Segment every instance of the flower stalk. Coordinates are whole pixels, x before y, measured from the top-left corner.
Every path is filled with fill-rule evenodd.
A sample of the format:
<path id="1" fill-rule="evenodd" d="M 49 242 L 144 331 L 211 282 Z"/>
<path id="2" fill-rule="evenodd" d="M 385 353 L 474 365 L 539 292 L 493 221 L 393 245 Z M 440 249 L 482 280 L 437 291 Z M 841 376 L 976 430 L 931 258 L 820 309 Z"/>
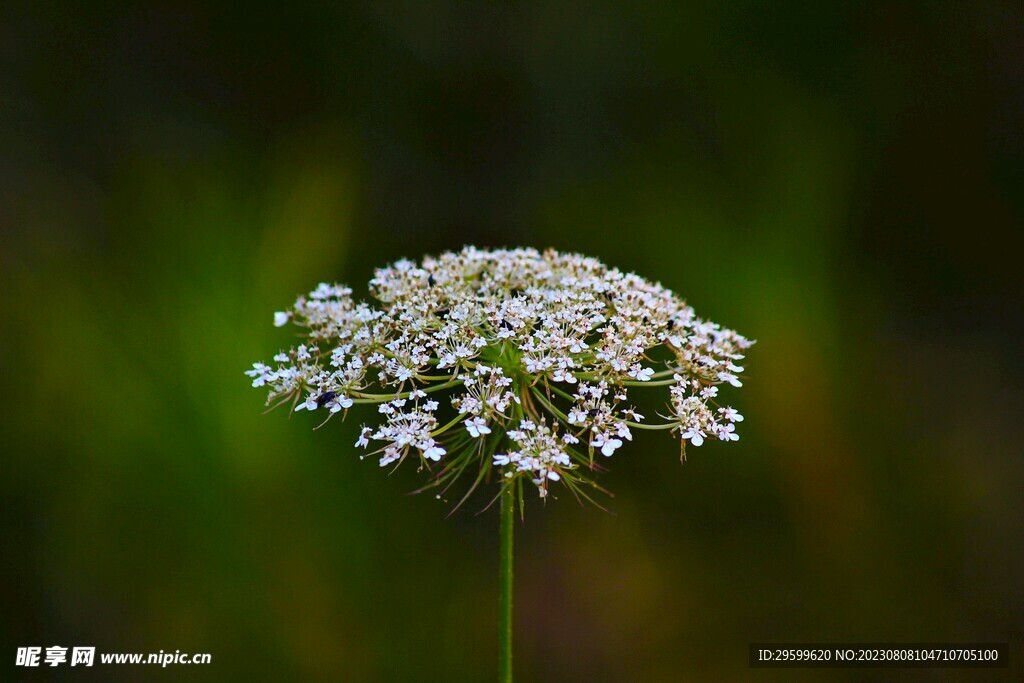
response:
<path id="1" fill-rule="evenodd" d="M 512 683 L 513 677 L 513 567 L 515 496 L 513 486 L 509 485 L 504 487 L 500 495 L 499 571 L 499 683 Z"/>

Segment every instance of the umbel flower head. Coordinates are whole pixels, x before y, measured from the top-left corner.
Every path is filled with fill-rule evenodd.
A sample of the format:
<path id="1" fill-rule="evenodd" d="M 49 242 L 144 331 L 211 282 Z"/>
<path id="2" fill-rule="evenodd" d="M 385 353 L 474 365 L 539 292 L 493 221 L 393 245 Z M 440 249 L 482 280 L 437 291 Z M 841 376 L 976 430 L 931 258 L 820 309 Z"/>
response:
<path id="1" fill-rule="evenodd" d="M 431 474 L 427 487 L 446 489 L 462 476 L 471 481 L 469 491 L 490 480 L 515 488 L 521 500 L 524 482 L 534 485 L 542 498 L 558 483 L 589 500 L 585 487 L 596 486 L 587 474 L 597 468 L 595 453 L 609 458 L 633 438 L 634 429 L 665 430 L 696 447 L 708 440 L 737 441 L 735 424 L 744 419 L 736 410 L 716 403 L 720 385 L 741 386 L 739 364 L 751 342 L 731 330 L 700 318 L 673 291 L 585 256 L 530 249 L 484 250 L 466 246 L 462 251 L 424 258 L 421 264 L 403 259 L 376 272 L 368 287 L 376 303 L 356 302 L 349 287 L 323 284 L 274 317 L 275 326 L 298 325 L 303 342 L 274 356 L 273 364 L 255 363 L 248 372 L 254 387 L 269 387 L 268 405 L 292 404 L 294 410 L 321 411 L 329 417 L 363 403 L 377 405 L 378 420 L 362 429 L 356 445 L 366 449 L 385 467 L 412 459 Z M 647 420 L 631 402 L 631 392 L 644 387 L 663 392 L 663 408 L 656 421 Z"/>

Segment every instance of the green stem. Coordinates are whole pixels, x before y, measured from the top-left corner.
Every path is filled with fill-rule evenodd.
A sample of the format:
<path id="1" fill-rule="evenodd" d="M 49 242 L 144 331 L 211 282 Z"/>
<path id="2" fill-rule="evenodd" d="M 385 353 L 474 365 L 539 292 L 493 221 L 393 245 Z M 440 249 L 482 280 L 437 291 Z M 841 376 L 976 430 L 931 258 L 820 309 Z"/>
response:
<path id="1" fill-rule="evenodd" d="M 501 493 L 500 518 L 499 598 L 499 683 L 512 683 L 513 678 L 512 653 L 513 611 L 513 543 L 515 500 L 513 486 L 507 483 Z"/>
<path id="2" fill-rule="evenodd" d="M 632 428 L 635 428 L 649 430 L 660 430 L 680 428 L 682 426 L 679 422 L 660 424 L 644 424 L 631 421 L 626 421 L 626 424 Z"/>
<path id="3" fill-rule="evenodd" d="M 350 395 L 356 397 L 352 401 L 357 404 L 369 404 L 380 403 L 410 397 L 418 390 L 428 393 L 434 392 L 457 386 L 462 384 L 462 380 L 454 380 L 444 384 L 430 386 L 399 393 L 391 394 L 378 394 L 366 393 L 355 391 L 350 392 Z"/>

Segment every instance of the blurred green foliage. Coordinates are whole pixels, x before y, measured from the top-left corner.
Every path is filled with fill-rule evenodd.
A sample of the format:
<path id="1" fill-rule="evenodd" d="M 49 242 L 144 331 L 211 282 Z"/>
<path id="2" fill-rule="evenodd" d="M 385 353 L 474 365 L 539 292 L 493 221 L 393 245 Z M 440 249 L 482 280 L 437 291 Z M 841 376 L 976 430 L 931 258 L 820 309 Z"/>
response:
<path id="1" fill-rule="evenodd" d="M 210 651 L 214 664 L 160 674 L 200 680 L 489 680 L 496 659 L 496 512 L 458 511 L 428 496 L 406 496 L 419 480 L 411 470 L 387 477 L 351 447 L 359 417 L 313 432 L 311 417 L 268 414 L 241 372 L 288 341 L 270 325 L 271 314 L 323 279 L 364 287 L 375 265 L 464 245 L 530 245 L 579 251 L 660 281 L 687 296 L 697 311 L 755 338 L 745 389 L 730 394 L 746 417 L 738 446 L 694 449 L 681 467 L 675 441 L 648 433 L 610 462 L 611 515 L 562 499 L 531 508 L 518 536 L 517 666 L 522 680 L 863 680 L 863 671 L 748 671 L 749 641 L 1010 641 L 1019 661 L 1024 621 L 1021 392 L 1019 239 L 1024 215 L 1022 11 L 1018 2 L 977 3 L 593 4 L 354 3 L 277 13 L 248 6 L 5 3 L 0 12 L 0 365 L 2 391 L 3 653 L 25 645 L 94 645 L 103 651 Z"/>

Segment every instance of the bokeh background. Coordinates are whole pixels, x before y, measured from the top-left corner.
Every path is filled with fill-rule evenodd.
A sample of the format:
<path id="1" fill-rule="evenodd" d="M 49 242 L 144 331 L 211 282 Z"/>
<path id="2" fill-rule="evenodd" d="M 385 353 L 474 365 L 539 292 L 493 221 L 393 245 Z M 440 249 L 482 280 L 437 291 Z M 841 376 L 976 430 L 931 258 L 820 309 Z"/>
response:
<path id="1" fill-rule="evenodd" d="M 517 537 L 517 671 L 523 681 L 902 680 L 1019 680 L 1024 632 L 1024 402 L 1020 348 L 1024 198 L 1024 10 L 1018 2 L 729 3 L 319 3 L 312 9 L 183 2 L 57 3 L 11 1 L 0 6 L 0 372 L 3 679 L 43 680 L 51 673 L 13 668 L 16 645 L 95 645 L 100 651 L 209 651 L 213 665 L 157 671 L 121 666 L 74 676 L 123 680 L 481 681 L 493 678 L 496 656 L 496 510 L 456 513 L 430 496 L 406 496 L 419 480 L 411 469 L 388 477 L 351 448 L 358 419 L 312 432 L 313 418 L 268 414 L 242 371 L 289 341 L 270 316 L 324 279 L 364 286 L 376 265 L 469 244 L 548 247 L 579 251 L 659 281 L 685 295 L 698 312 L 755 338 L 744 388 L 728 394 L 746 416 L 738 444 L 695 448 L 681 467 L 675 442 L 656 432 L 609 461 L 610 514 L 562 499 L 531 507 Z M 747 669 L 748 642 L 799 641 L 1011 641 L 1014 669 L 995 672 Z"/>

